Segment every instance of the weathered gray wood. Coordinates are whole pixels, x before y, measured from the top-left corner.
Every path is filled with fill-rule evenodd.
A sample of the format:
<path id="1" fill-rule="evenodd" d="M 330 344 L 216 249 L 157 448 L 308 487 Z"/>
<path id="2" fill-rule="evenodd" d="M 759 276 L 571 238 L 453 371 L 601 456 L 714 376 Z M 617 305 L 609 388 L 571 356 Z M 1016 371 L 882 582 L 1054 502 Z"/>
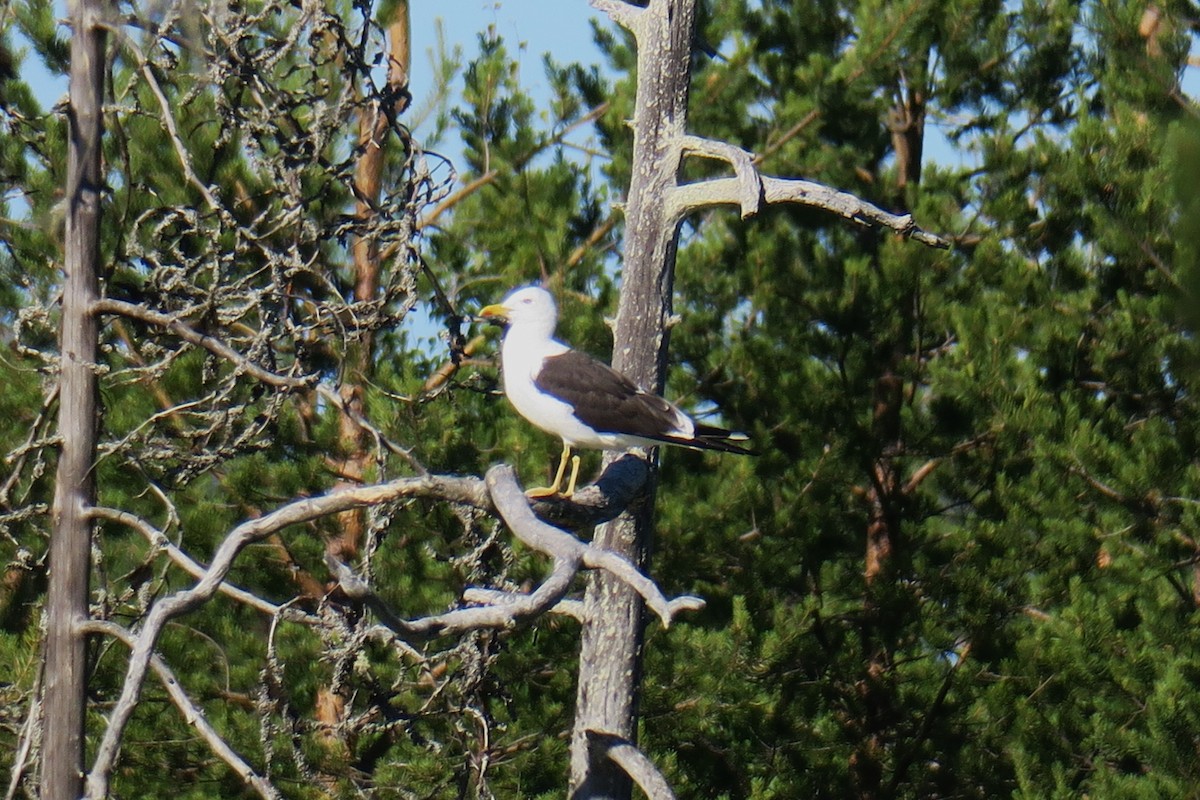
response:
<path id="1" fill-rule="evenodd" d="M 615 334 L 613 366 L 646 389 L 659 393 L 664 386 L 675 255 L 678 233 L 678 217 L 672 219 L 667 199 L 676 182 L 685 130 L 695 12 L 694 0 L 654 0 L 644 9 L 614 0 L 593 0 L 594 5 L 634 32 L 637 40 L 637 95 L 635 104 L 633 174 L 625 210 L 626 226 L 622 284 Z M 571 751 L 571 798 L 630 798 L 633 785 L 628 775 L 600 749 L 589 747 L 589 730 L 634 742 L 644 623 L 641 599 L 627 586 L 601 572 L 592 573 L 586 594 L 576 712 Z M 618 518 L 598 529 L 594 542 L 644 567 L 650 549 L 657 459 L 653 459 L 645 495 Z"/>
<path id="2" fill-rule="evenodd" d="M 84 748 L 86 660 L 82 624 L 87 617 L 91 524 L 89 511 L 94 501 L 93 463 L 96 449 L 97 392 L 94 365 L 97 349 L 97 326 L 91 307 L 97 296 L 100 208 L 102 114 L 105 32 L 98 24 L 104 0 L 76 0 L 73 10 L 68 114 L 70 135 L 66 194 L 65 269 L 60 338 L 61 350 L 58 429 L 61 440 L 54 501 L 47 611 L 48 620 L 43 708 L 44 727 L 40 792 L 43 800 L 75 800 L 81 795 Z"/>

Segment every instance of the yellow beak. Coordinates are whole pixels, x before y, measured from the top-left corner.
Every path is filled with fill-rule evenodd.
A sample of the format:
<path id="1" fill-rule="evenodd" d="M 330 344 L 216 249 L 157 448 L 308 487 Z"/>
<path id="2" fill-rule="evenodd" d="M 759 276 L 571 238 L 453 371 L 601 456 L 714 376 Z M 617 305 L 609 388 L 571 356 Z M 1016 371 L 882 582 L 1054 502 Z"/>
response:
<path id="1" fill-rule="evenodd" d="M 484 307 L 480 312 L 480 316 L 485 317 L 491 317 L 506 318 L 508 313 L 507 307 L 502 304 L 494 304 Z"/>

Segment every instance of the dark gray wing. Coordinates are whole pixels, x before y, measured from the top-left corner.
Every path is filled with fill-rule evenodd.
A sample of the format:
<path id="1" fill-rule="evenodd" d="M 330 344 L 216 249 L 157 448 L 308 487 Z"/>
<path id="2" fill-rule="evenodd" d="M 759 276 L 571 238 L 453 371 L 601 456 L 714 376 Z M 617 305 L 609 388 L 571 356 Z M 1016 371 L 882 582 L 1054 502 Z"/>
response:
<path id="1" fill-rule="evenodd" d="M 674 409 L 665 399 L 643 392 L 627 378 L 589 355 L 576 351 L 570 351 L 546 359 L 534 382 L 538 390 L 553 395 L 572 407 L 577 418 L 597 432 L 627 434 L 653 439 L 665 439 L 677 431 L 677 423 Z"/>
<path id="2" fill-rule="evenodd" d="M 705 425 L 696 425 L 694 438 L 678 435 L 676 409 L 665 399 L 641 391 L 632 381 L 589 355 L 576 351 L 569 351 L 563 354 L 547 358 L 534 382 L 538 390 L 552 395 L 571 406 L 578 419 L 598 432 L 633 435 L 647 439 L 688 447 L 744 454 L 754 454 L 751 450 L 726 440 L 739 437 L 727 430 Z"/>

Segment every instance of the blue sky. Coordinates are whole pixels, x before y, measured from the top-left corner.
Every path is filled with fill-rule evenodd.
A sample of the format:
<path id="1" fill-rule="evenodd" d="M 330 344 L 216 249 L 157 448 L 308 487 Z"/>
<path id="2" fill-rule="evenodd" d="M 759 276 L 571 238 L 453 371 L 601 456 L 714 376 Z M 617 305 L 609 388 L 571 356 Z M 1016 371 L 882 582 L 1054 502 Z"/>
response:
<path id="1" fill-rule="evenodd" d="M 434 3 L 429 0 L 414 0 L 411 5 L 413 64 L 411 83 L 415 100 L 419 103 L 429 90 L 431 79 L 430 53 L 436 42 L 436 23 L 441 22 L 447 47 L 459 45 L 468 57 L 477 50 L 478 33 L 492 29 L 504 39 L 511 53 L 518 58 L 522 83 L 537 100 L 544 97 L 547 90 L 542 67 L 543 54 L 550 51 L 560 61 L 594 62 L 600 57 L 593 44 L 590 20 L 596 18 L 609 25 L 607 18 L 595 11 L 583 0 L 452 0 Z"/>

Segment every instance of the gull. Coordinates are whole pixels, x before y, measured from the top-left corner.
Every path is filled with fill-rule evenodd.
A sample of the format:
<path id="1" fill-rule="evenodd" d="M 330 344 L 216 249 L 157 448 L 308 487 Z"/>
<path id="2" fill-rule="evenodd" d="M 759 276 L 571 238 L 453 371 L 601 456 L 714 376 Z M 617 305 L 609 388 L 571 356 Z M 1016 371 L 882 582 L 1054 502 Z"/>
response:
<path id="1" fill-rule="evenodd" d="M 574 495 L 581 459 L 572 453 L 575 448 L 619 450 L 663 444 L 749 455 L 754 451 L 734 442 L 746 442 L 746 435 L 698 423 L 663 397 L 644 391 L 628 378 L 590 355 L 574 350 L 554 338 L 558 312 L 553 296 L 543 288 L 531 286 L 515 289 L 500 302 L 481 309 L 481 317 L 502 322 L 506 326 L 501 349 L 502 376 L 505 394 L 517 412 L 529 422 L 562 440 L 563 448 L 553 485 L 528 490 L 529 497 L 546 497 L 558 494 L 569 461 L 571 470 L 564 497 Z"/>

